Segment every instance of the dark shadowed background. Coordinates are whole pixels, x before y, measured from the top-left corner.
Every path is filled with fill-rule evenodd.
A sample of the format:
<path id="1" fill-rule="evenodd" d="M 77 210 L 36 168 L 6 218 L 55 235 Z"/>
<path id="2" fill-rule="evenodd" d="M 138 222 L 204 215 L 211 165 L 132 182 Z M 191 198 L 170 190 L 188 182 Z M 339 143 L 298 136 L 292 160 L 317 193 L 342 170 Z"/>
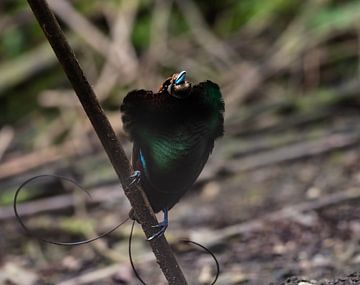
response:
<path id="1" fill-rule="evenodd" d="M 179 242 L 180 237 L 190 238 L 211 248 L 218 257 L 223 271 L 217 284 L 279 284 L 288 277 L 295 275 L 309 279 L 329 280 L 355 272 L 360 266 L 360 212 L 357 206 L 360 196 L 360 2 L 333 0 L 224 0 L 220 1 L 190 0 L 48 0 L 109 118 L 130 156 L 131 146 L 122 130 L 119 108 L 123 98 L 130 90 L 142 88 L 156 90 L 164 79 L 173 73 L 186 69 L 189 81 L 198 82 L 210 79 L 220 85 L 226 105 L 224 138 L 217 141 L 212 155 L 195 186 L 170 213 L 170 226 L 166 233 L 191 284 L 207 284 L 212 280 L 215 268 L 211 258 L 196 248 L 188 248 Z M 39 174 L 56 174 L 74 179 L 92 194 L 92 200 L 69 182 L 49 177 L 37 179 L 21 192 L 19 210 L 29 227 L 45 238 L 61 241 L 74 241 L 89 238 L 105 231 L 126 217 L 130 207 L 121 189 L 115 174 L 50 47 L 25 1 L 21 0 L 0 0 L 0 284 L 38 285 L 43 284 L 77 285 L 82 284 L 137 284 L 128 261 L 127 250 L 130 222 L 109 236 L 92 244 L 67 248 L 42 243 L 25 236 L 15 220 L 12 205 L 15 190 L 26 179 Z M 137 227 L 134 234 L 133 255 L 139 271 L 148 284 L 165 284 L 141 230 Z"/>

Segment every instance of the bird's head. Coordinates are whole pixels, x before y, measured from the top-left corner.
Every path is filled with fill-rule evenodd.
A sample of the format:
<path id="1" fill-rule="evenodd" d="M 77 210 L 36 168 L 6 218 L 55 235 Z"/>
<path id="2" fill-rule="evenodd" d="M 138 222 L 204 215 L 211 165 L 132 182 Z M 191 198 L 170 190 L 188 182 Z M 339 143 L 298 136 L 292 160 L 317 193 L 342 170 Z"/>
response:
<path id="1" fill-rule="evenodd" d="M 181 71 L 180 73 L 176 73 L 174 74 L 163 82 L 159 91 L 162 92 L 166 92 L 171 96 L 181 99 L 181 98 L 185 98 L 190 94 L 191 88 L 191 83 L 187 81 L 186 80 L 186 71 Z"/>

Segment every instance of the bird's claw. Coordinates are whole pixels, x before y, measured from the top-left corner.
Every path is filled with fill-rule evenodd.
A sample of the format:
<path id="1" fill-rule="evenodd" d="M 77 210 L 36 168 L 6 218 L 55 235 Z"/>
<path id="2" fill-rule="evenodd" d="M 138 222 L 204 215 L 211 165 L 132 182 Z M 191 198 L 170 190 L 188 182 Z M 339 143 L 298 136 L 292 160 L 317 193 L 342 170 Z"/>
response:
<path id="1" fill-rule="evenodd" d="M 163 221 L 162 221 L 156 225 L 152 226 L 154 228 L 159 228 L 159 231 L 158 231 L 146 240 L 150 241 L 164 234 L 168 226 L 168 209 L 166 208 L 163 209 L 164 217 Z"/>
<path id="2" fill-rule="evenodd" d="M 155 228 L 159 228 L 159 231 L 158 231 L 150 237 L 146 239 L 149 241 L 150 241 L 164 234 L 168 226 L 168 225 L 162 222 L 160 223 L 151 227 Z"/>
<path id="3" fill-rule="evenodd" d="M 129 186 L 131 186 L 135 184 L 138 184 L 140 180 L 141 176 L 141 172 L 137 170 L 135 170 L 133 174 L 129 177 L 129 182 L 130 180 Z"/>

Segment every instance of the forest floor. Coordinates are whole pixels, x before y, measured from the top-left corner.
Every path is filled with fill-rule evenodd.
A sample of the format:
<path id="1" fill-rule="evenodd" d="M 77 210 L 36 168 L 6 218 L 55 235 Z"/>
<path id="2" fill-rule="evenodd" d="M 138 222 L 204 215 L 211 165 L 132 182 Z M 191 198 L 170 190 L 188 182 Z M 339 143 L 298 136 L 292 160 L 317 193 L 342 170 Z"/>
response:
<path id="1" fill-rule="evenodd" d="M 298 115 L 286 114 L 286 119 L 273 120 L 265 126 L 252 131 L 234 132 L 236 121 L 228 123 L 225 137 L 217 142 L 212 156 L 194 188 L 170 211 L 170 226 L 165 234 L 175 251 L 190 284 L 209 284 L 214 277 L 215 265 L 211 257 L 197 248 L 186 245 L 181 242 L 182 237 L 204 244 L 214 252 L 220 264 L 221 272 L 217 284 L 281 284 L 287 280 L 287 284 L 360 284 L 358 272 L 360 263 L 360 210 L 357 206 L 360 199 L 360 129 L 357 123 L 360 119 L 352 107 L 344 106 L 319 117 L 307 116 L 305 120 L 297 120 Z M 2 201 L 8 199 L 8 204 L 0 207 L 0 224 L 2 233 L 0 237 L 0 284 L 57 284 L 61 285 L 90 284 L 137 284 L 128 259 L 128 239 L 131 226 L 130 221 L 115 232 L 96 242 L 80 246 L 64 247 L 40 242 L 24 235 L 14 217 L 11 203 L 15 189 L 22 181 L 37 174 L 54 173 L 72 177 L 83 184 L 92 194 L 92 199 L 85 200 L 81 191 L 72 191 L 73 185 L 50 177 L 40 178 L 19 195 L 26 201 L 19 206 L 19 212 L 23 215 L 28 226 L 44 238 L 61 241 L 72 241 L 89 238 L 107 230 L 127 217 L 129 205 L 104 154 L 94 138 L 90 137 L 93 146 L 84 153 L 53 159 L 45 150 L 29 155 L 39 161 L 37 166 L 27 165 L 28 155 L 8 154 L 1 166 L 3 170 L 0 185 L 2 189 Z M 138 225 L 134 232 L 132 251 L 135 264 L 143 279 L 149 284 L 166 284 Z M 244 129 L 247 122 L 236 126 L 236 130 Z M 121 135 L 128 153 L 131 147 Z"/>
<path id="2" fill-rule="evenodd" d="M 217 285 L 259 285 L 360 284 L 360 210 L 357 206 L 360 200 L 360 158 L 359 1 L 268 1 L 266 5 L 260 1 L 214 1 L 213 5 L 205 1 L 57 1 L 49 1 L 99 98 L 129 157 L 132 148 L 122 130 L 119 108 L 121 100 L 128 91 L 137 88 L 155 88 L 164 78 L 165 72 L 186 68 L 192 83 L 209 79 L 220 84 L 226 105 L 224 138 L 219 139 L 210 158 L 197 182 L 187 194 L 170 212 L 170 224 L 166 235 L 190 284 L 211 284 L 216 273 L 214 260 L 199 248 L 185 244 L 180 240 L 190 239 L 209 248 L 217 257 L 221 270 Z M 12 203 L 16 189 L 26 180 L 37 175 L 54 174 L 72 178 L 91 194 L 90 199 L 73 184 L 58 177 L 40 177 L 27 185 L 19 195 L 19 213 L 33 233 L 48 240 L 67 242 L 88 239 L 107 231 L 127 217 L 130 207 L 113 170 L 87 119 L 80 109 L 75 97 L 25 1 L 5 1 L 1 11 L 0 32 L 4 39 L 0 44 L 2 53 L 0 75 L 0 285 L 92 285 L 139 284 L 129 262 L 128 243 L 131 226 L 130 221 L 109 235 L 90 244 L 68 247 L 45 243 L 25 235 L 15 217 Z M 147 284 L 161 285 L 166 283 L 138 224 L 133 231 L 132 254 L 136 268 Z"/>

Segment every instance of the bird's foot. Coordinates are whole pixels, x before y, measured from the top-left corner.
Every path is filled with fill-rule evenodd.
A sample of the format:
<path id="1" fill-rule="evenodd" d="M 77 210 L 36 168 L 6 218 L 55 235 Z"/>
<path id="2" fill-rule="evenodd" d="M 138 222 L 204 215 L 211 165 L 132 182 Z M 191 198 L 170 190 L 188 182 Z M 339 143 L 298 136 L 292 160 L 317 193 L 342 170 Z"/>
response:
<path id="1" fill-rule="evenodd" d="M 135 170 L 133 174 L 129 177 L 129 185 L 128 185 L 129 187 L 135 184 L 138 184 L 140 181 L 141 176 L 141 172 L 137 170 Z"/>
<path id="2" fill-rule="evenodd" d="M 167 224 L 159 223 L 159 224 L 152 227 L 156 228 L 160 228 L 159 229 L 157 232 L 147 239 L 149 241 L 150 241 L 164 234 L 168 226 Z"/>
<path id="3" fill-rule="evenodd" d="M 146 240 L 150 241 L 164 234 L 168 226 L 168 210 L 166 208 L 163 210 L 164 216 L 164 220 L 156 225 L 152 226 L 154 228 L 158 228 L 159 230 Z"/>

